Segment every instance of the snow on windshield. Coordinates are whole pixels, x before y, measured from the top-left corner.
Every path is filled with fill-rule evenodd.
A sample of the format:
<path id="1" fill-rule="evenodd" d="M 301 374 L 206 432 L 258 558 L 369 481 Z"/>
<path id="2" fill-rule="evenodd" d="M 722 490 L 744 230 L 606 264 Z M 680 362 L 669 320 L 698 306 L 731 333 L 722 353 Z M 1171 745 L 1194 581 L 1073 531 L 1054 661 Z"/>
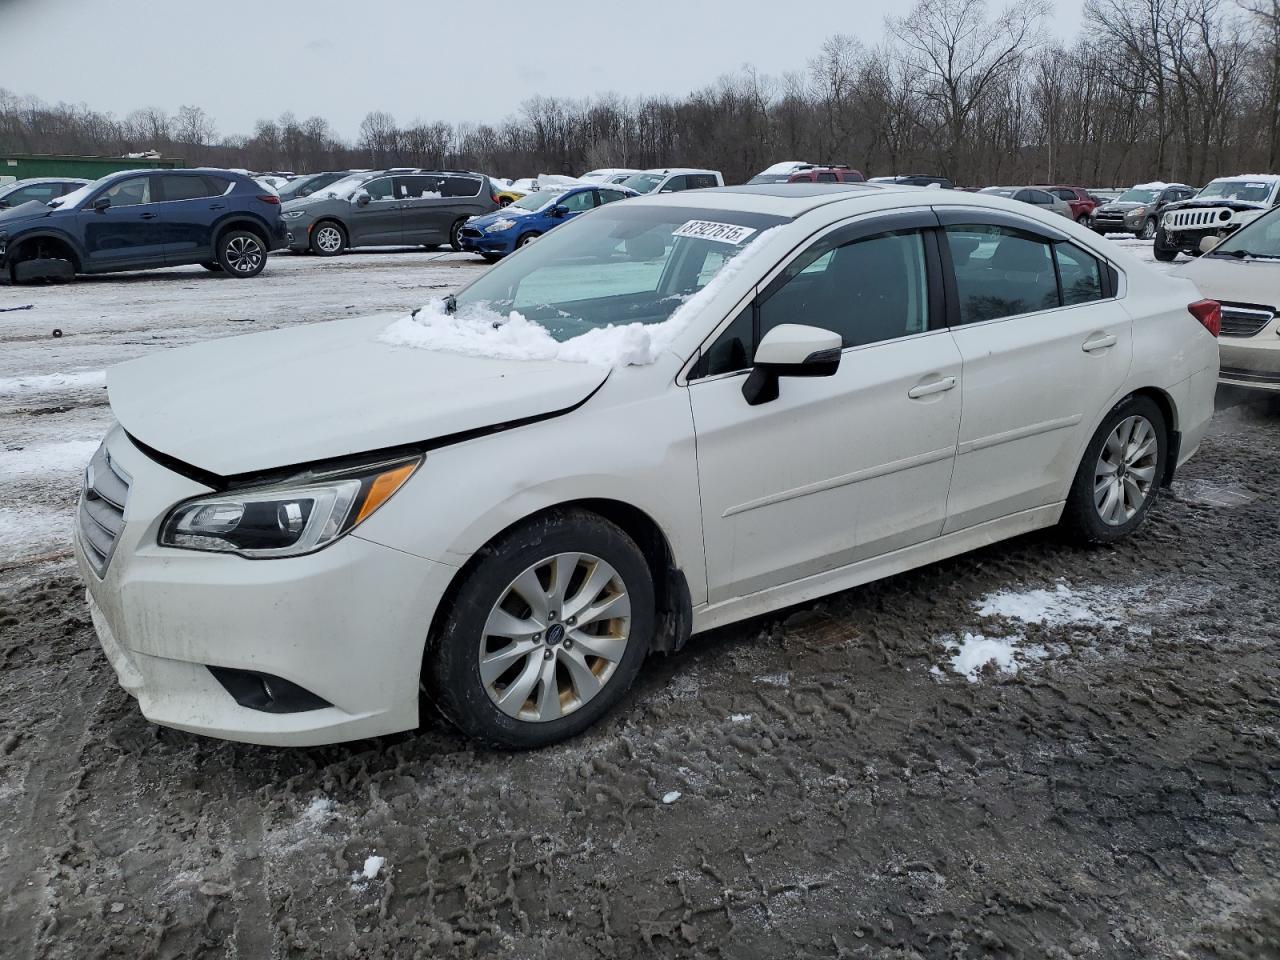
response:
<path id="1" fill-rule="evenodd" d="M 545 326 L 532 321 L 515 309 L 501 314 L 484 302 L 464 306 L 450 314 L 445 299 L 430 300 L 415 315 L 394 321 L 378 338 L 387 344 L 472 356 L 508 360 L 555 360 L 611 367 L 653 364 L 695 317 L 766 244 L 760 243 L 774 228 L 763 230 L 743 252 L 729 258 L 702 288 L 683 301 L 666 320 L 654 324 L 636 323 L 598 327 L 563 341 L 556 340 Z"/>
<path id="2" fill-rule="evenodd" d="M 1197 199 L 1217 198 L 1238 200 L 1246 202 L 1261 203 L 1267 202 L 1276 182 L 1275 177 L 1257 178 L 1245 177 L 1227 180 L 1216 180 L 1211 182 L 1197 195 Z"/>

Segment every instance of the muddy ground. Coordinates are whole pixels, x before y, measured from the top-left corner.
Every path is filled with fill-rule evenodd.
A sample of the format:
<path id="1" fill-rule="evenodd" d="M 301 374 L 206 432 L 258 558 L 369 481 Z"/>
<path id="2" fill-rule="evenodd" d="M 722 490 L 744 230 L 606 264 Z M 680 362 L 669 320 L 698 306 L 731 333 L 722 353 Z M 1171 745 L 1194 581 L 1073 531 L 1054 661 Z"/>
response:
<path id="1" fill-rule="evenodd" d="M 7 958 L 651 958 L 1280 958 L 1280 506 L 1276 475 L 1280 406 L 1224 398 L 1210 438 L 1137 537 L 1113 549 L 1081 550 L 1036 534 L 774 616 L 698 637 L 679 655 L 651 660 L 624 705 L 594 731 L 556 748 L 516 755 L 477 750 L 432 720 L 419 733 L 323 749 L 287 750 L 228 744 L 150 726 L 119 687 L 95 640 L 74 571 L 59 550 L 81 452 L 60 447 L 66 436 L 99 434 L 107 413 L 90 377 L 50 399 L 41 388 L 0 412 L 0 439 L 39 453 L 50 472 L 2 477 L 12 528 L 30 532 L 28 503 L 38 496 L 56 522 L 0 563 L 0 957 Z M 86 306 L 82 342 L 108 360 L 140 346 L 104 333 Z M 964 654 L 989 643 L 1013 657 L 968 676 Z M 410 265 L 403 287 L 413 297 L 424 265 Z M 352 303 L 336 285 L 333 316 Z"/>
<path id="2" fill-rule="evenodd" d="M 624 707 L 589 735 L 552 749 L 517 755 L 476 750 L 433 721 L 421 733 L 323 749 L 285 750 L 227 744 L 150 726 L 118 686 L 94 639 L 74 574 L 63 562 L 9 570 L 0 599 L 0 850 L 0 955 L 7 957 L 834 957 L 1264 957 L 1280 955 L 1280 649 L 1276 626 L 1280 501 L 1275 492 L 1280 409 L 1238 405 L 1220 413 L 1212 437 L 1138 537 L 1115 549 L 1079 550 L 1039 534 L 847 593 L 814 606 L 697 638 L 683 654 L 651 661 Z M 952 671 L 946 643 L 965 634 L 1024 637 L 1022 669 L 967 677 Z M 1047 597 L 1044 622 L 979 611 Z M 363 876 L 369 856 L 386 858 L 374 877 Z"/>

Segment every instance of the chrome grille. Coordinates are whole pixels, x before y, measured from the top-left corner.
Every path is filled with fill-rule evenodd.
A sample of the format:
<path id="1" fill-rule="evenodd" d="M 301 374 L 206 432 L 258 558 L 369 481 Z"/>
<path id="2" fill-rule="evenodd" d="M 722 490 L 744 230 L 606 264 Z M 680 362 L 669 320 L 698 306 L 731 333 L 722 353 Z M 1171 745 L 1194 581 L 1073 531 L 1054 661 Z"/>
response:
<path id="1" fill-rule="evenodd" d="M 131 479 L 126 472 L 111 459 L 104 441 L 85 470 L 78 514 L 78 523 L 80 538 L 88 560 L 100 577 L 104 574 L 123 526 Z"/>
<path id="2" fill-rule="evenodd" d="M 1276 312 L 1274 308 L 1265 305 L 1230 303 L 1225 302 L 1221 304 L 1222 312 L 1221 335 L 1233 337 L 1250 337 L 1259 333 L 1274 319 Z"/>

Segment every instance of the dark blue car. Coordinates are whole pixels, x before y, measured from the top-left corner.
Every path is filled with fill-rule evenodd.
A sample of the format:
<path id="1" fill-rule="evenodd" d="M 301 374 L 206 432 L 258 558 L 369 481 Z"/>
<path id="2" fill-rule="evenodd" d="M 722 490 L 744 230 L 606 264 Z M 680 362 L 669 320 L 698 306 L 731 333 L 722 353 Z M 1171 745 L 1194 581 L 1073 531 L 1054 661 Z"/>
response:
<path id="1" fill-rule="evenodd" d="M 185 169 L 177 170 L 138 170 L 115 173 L 48 202 L 30 201 L 0 213 L 0 283 L 72 278 L 76 274 L 93 274 L 195 264 L 241 279 L 256 276 L 263 270 L 269 251 L 284 247 L 287 233 L 280 216 L 279 197 L 244 175 L 216 169 Z"/>
<path id="2" fill-rule="evenodd" d="M 620 185 L 574 187 L 543 190 L 529 194 L 494 213 L 470 219 L 458 233 L 461 250 L 479 253 L 488 260 L 493 261 L 510 253 L 567 220 L 602 205 L 638 195 L 635 191 Z"/>

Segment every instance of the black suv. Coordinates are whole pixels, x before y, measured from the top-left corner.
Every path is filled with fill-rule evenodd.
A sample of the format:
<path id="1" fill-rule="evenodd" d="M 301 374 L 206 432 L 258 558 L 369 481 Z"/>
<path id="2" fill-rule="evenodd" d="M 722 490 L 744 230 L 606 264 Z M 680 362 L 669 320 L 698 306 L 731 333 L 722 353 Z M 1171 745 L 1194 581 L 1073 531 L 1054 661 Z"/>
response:
<path id="1" fill-rule="evenodd" d="M 263 270 L 269 251 L 284 247 L 287 233 L 280 216 L 280 198 L 246 176 L 221 169 L 184 169 L 180 170 L 138 170 L 115 173 L 48 202 L 30 201 L 0 213 L 0 281 L 17 283 L 41 279 L 70 279 L 76 274 L 93 274 L 195 264 L 238 278 L 254 277 Z"/>

